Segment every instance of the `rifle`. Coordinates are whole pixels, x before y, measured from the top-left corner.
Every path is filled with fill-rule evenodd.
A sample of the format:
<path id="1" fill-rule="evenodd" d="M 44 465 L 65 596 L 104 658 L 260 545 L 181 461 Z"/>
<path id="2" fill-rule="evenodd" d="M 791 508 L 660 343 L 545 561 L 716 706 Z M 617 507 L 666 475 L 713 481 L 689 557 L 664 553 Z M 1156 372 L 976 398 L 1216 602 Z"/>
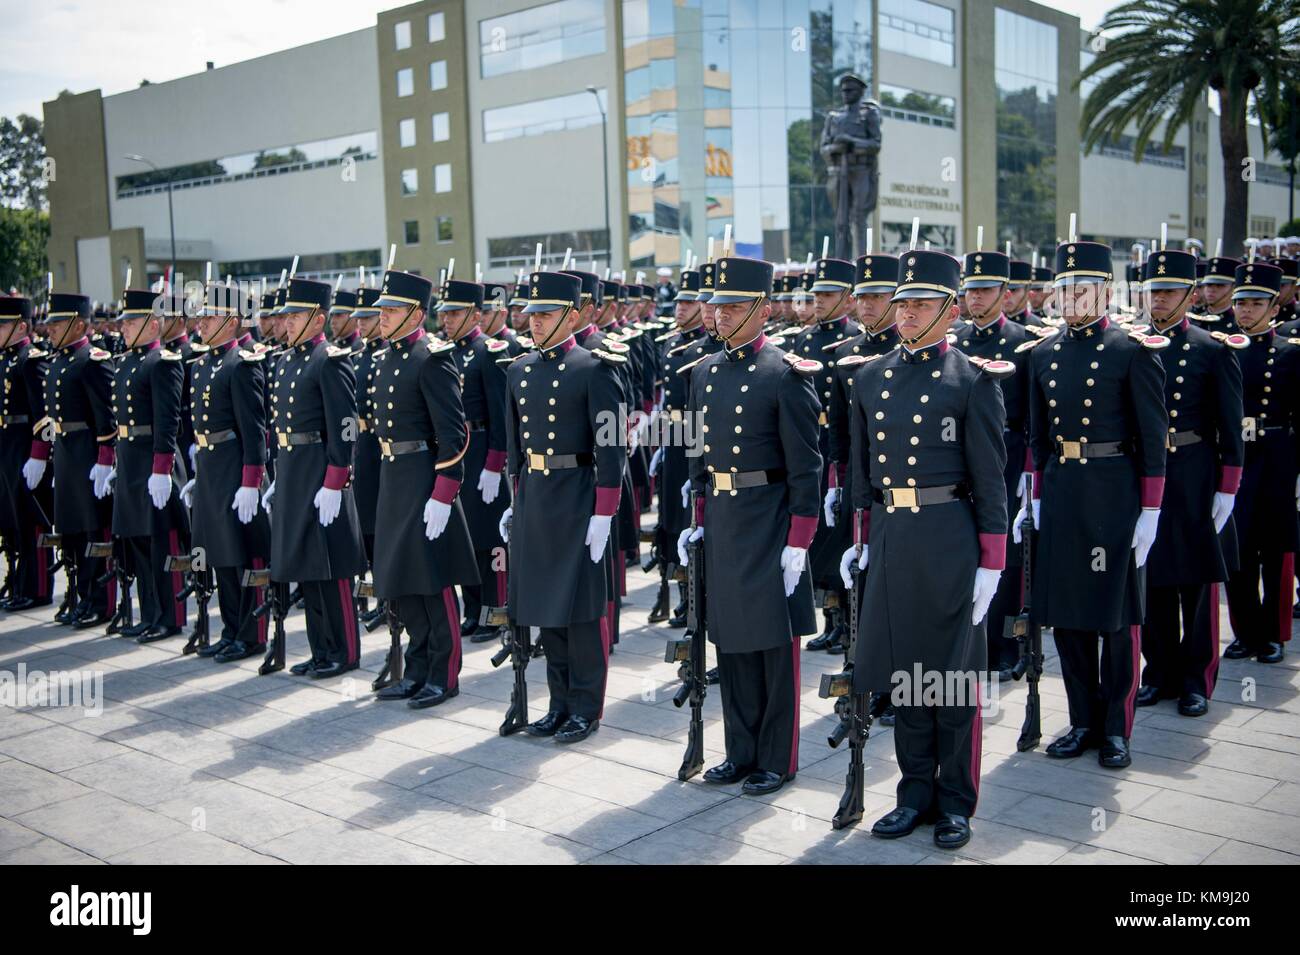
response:
<path id="1" fill-rule="evenodd" d="M 266 675 L 283 669 L 285 665 L 285 638 L 284 621 L 293 598 L 289 593 L 288 583 L 272 581 L 270 568 L 245 569 L 241 581 L 241 586 L 254 588 L 265 587 L 267 594 L 266 600 L 253 611 L 253 619 L 259 619 L 271 612 L 274 625 L 272 640 L 258 670 L 258 675 Z"/>
<path id="2" fill-rule="evenodd" d="M 1012 670 L 1013 679 L 1026 678 L 1028 690 L 1024 718 L 1016 749 L 1021 752 L 1035 749 L 1041 739 L 1041 709 L 1039 685 L 1044 663 L 1042 644 L 1041 626 L 1032 619 L 1031 604 L 1033 545 L 1034 532 L 1031 519 L 1028 515 L 1022 525 L 1022 543 L 1024 604 L 1021 612 L 1004 623 L 1004 636 L 1016 638 L 1020 655 Z"/>
<path id="3" fill-rule="evenodd" d="M 686 750 L 677 777 L 684 782 L 702 770 L 704 757 L 703 708 L 708 686 L 706 655 L 707 629 L 706 588 L 703 543 L 702 539 L 687 544 L 687 635 L 680 639 L 668 639 L 664 662 L 679 663 L 678 674 L 681 684 L 673 699 L 674 705 L 680 708 L 689 700 L 691 713 Z M 697 526 L 692 508 L 692 530 Z"/>
<path id="4" fill-rule="evenodd" d="M 508 736 L 524 728 L 528 723 L 528 712 L 526 670 L 530 661 L 539 649 L 532 646 L 530 627 L 521 625 L 507 618 L 508 629 L 502 640 L 502 646 L 489 660 L 494 668 L 501 666 L 508 657 L 511 661 L 514 681 L 509 706 L 504 719 L 499 728 L 499 735 Z M 506 523 L 506 536 L 508 541 L 513 521 L 512 517 Z"/>
<path id="5" fill-rule="evenodd" d="M 387 623 L 390 635 L 390 647 L 389 654 L 378 675 L 372 683 L 372 690 L 376 691 L 384 687 L 402 681 L 404 661 L 401 644 L 403 626 L 390 599 L 384 599 L 379 603 L 383 612 L 363 624 L 369 634 L 383 623 Z M 363 581 L 358 584 L 358 595 L 367 598 L 375 596 L 373 582 Z"/>
<path id="6" fill-rule="evenodd" d="M 6 572 L 3 584 L 0 588 L 0 600 L 4 600 L 16 595 L 17 550 L 7 538 L 4 542 L 3 552 L 6 564 Z"/>
<path id="7" fill-rule="evenodd" d="M 77 598 L 76 564 L 70 557 L 65 549 L 62 534 L 56 533 L 41 533 L 38 537 L 38 548 L 57 548 L 60 556 L 51 567 L 49 572 L 52 578 L 60 568 L 64 568 L 67 582 L 64 597 L 55 616 L 55 620 L 61 620 L 62 616 L 75 610 Z"/>
<path id="8" fill-rule="evenodd" d="M 195 568 L 192 554 L 168 555 L 164 561 L 164 569 L 169 572 L 179 572 L 184 574 L 186 578 L 185 586 L 174 596 L 177 601 L 184 604 L 191 595 L 195 596 L 197 611 L 195 627 L 182 651 L 183 655 L 193 654 L 199 648 L 209 647 L 210 627 L 208 609 L 208 603 L 212 596 L 214 589 L 211 570 L 204 564 L 201 569 Z"/>
<path id="9" fill-rule="evenodd" d="M 849 742 L 850 756 L 844 791 L 838 808 L 832 819 L 832 829 L 839 830 L 859 822 L 863 816 L 865 779 L 863 754 L 872 721 L 867 692 L 857 692 L 854 688 L 854 657 L 858 633 L 859 600 L 858 587 L 860 572 L 856 556 L 850 565 L 848 640 L 845 649 L 845 664 L 842 672 L 822 675 L 818 694 L 822 699 L 835 699 L 834 710 L 838 722 L 828 737 L 828 744 L 834 749 L 847 738 Z"/>
<path id="10" fill-rule="evenodd" d="M 92 542 L 87 545 L 86 554 L 87 558 L 104 558 L 108 563 L 108 571 L 96 580 L 96 586 L 103 586 L 116 577 L 119 589 L 119 603 L 106 629 L 107 634 L 112 635 L 132 626 L 134 622 L 133 604 L 130 590 L 133 579 L 126 569 L 124 557 L 124 543 L 120 537 L 107 542 Z"/>

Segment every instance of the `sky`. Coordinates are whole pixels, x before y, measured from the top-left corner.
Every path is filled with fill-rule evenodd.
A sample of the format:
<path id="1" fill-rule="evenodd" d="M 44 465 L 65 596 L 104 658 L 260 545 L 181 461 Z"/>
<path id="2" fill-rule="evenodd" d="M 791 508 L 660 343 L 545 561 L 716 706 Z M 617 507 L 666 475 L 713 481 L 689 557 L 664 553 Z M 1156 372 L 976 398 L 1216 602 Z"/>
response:
<path id="1" fill-rule="evenodd" d="M 160 82 L 203 71 L 208 60 L 222 66 L 372 26 L 379 11 L 404 5 L 404 0 L 223 0 L 216 4 L 194 0 L 54 0 L 0 0 L 0 116 L 41 115 L 42 103 L 66 89 L 77 92 L 100 88 L 107 96 L 137 87 L 142 79 Z M 1048 6 L 1079 16 L 1084 29 L 1092 28 L 1118 0 L 1039 0 Z"/>

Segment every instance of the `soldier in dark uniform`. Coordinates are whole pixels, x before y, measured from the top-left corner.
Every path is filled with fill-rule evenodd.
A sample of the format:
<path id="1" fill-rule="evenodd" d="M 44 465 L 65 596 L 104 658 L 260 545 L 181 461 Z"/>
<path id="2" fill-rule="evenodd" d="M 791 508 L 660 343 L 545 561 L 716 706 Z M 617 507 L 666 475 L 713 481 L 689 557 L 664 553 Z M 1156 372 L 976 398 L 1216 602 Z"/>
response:
<path id="1" fill-rule="evenodd" d="M 460 498 L 474 547 L 480 584 L 462 586 L 465 619 L 461 626 L 461 636 L 470 636 L 473 643 L 489 641 L 497 636 L 496 628 L 479 623 L 483 607 L 505 607 L 507 595 L 507 569 L 505 549 L 499 539 L 498 525 L 509 503 L 509 491 L 501 486 L 506 460 L 505 373 L 495 360 L 506 356 L 508 343 L 484 335 L 477 322 L 484 300 L 485 286 L 471 282 L 448 280 L 438 312 L 445 338 L 454 345 L 454 356 L 461 380 L 461 397 L 470 441 L 463 463 L 464 479 L 472 482 L 473 491 Z"/>
<path id="2" fill-rule="evenodd" d="M 1177 698 L 1179 712 L 1190 717 L 1206 713 L 1217 675 L 1219 651 L 1219 585 L 1229 577 L 1219 535 L 1231 516 L 1243 466 L 1241 369 L 1233 352 L 1250 347 L 1243 335 L 1212 334 L 1190 324 L 1185 314 L 1195 282 L 1195 257 L 1186 251 L 1158 250 L 1148 257 L 1144 270 L 1144 283 L 1153 332 L 1168 337 L 1172 343 L 1166 353 L 1165 399 L 1169 415 L 1166 479 L 1161 518 L 1147 568 L 1147 616 L 1142 632 L 1142 650 L 1147 662 L 1135 705 L 1153 705 L 1162 698 Z"/>
<path id="3" fill-rule="evenodd" d="M 243 347 L 244 337 L 239 324 L 237 291 L 218 283 L 208 283 L 199 322 L 205 348 L 191 366 L 191 409 L 197 446 L 195 474 L 181 496 L 191 498 L 191 527 L 194 546 L 201 548 L 215 576 L 222 627 L 222 639 L 196 652 L 224 664 L 263 652 L 267 633 L 267 616 L 254 618 L 253 612 L 262 601 L 262 588 L 243 588 L 241 583 L 244 570 L 266 568 L 270 550 L 270 527 L 267 514 L 260 507 L 260 494 L 265 476 L 267 457 L 267 432 L 264 393 L 264 353 Z"/>
<path id="4" fill-rule="evenodd" d="M 18 611 L 51 604 L 53 581 L 51 548 L 38 546 L 40 535 L 50 531 L 51 492 L 50 481 L 43 481 L 51 445 L 41 437 L 45 426 L 45 383 L 47 351 L 32 343 L 33 308 L 30 299 L 20 296 L 0 296 L 0 367 L 3 371 L 3 395 L 0 399 L 0 530 L 9 558 L 9 589 L 0 609 Z"/>
<path id="5" fill-rule="evenodd" d="M 570 316 L 587 306 L 581 277 L 561 272 L 532 272 L 527 312 L 536 351 L 516 357 L 507 369 L 508 467 L 516 485 L 513 506 L 502 520 L 503 537 L 507 528 L 513 572 L 509 580 L 509 612 L 515 625 L 540 627 L 550 696 L 547 713 L 525 729 L 528 734 L 567 743 L 587 738 L 600 726 L 611 639 L 606 551 L 620 500 L 626 458 L 621 441 L 597 441 L 598 435 L 620 420 L 619 409 L 625 399 L 620 368 L 625 359 L 609 351 L 576 347 Z"/>
<path id="6" fill-rule="evenodd" d="M 45 322 L 52 354 L 46 379 L 45 407 L 53 437 L 54 478 L 54 525 L 63 538 L 63 554 L 75 569 L 78 602 L 62 621 L 80 629 L 98 626 L 109 621 L 116 598 L 116 578 L 111 578 L 106 586 L 98 582 L 104 573 L 105 559 L 86 557 L 88 542 L 109 540 L 112 503 L 106 499 L 110 492 L 116 426 L 111 403 L 113 373 L 110 352 L 91 346 L 86 335 L 92 307 L 87 296 L 52 292 Z"/>
<path id="7" fill-rule="evenodd" d="M 850 258 L 866 248 L 865 232 L 869 215 L 875 210 L 877 193 L 877 157 L 882 144 L 879 104 L 865 96 L 868 85 L 858 74 L 849 72 L 837 77 L 836 84 L 842 96 L 843 108 L 828 110 L 820 141 L 820 153 L 827 167 L 827 193 L 832 209 L 837 211 L 837 222 L 848 223 L 852 234 L 837 234 L 834 251 L 839 258 Z M 839 211 L 842 203 L 848 205 L 844 212 Z"/>
<path id="8" fill-rule="evenodd" d="M 1235 322 L 1249 339 L 1249 346 L 1237 352 L 1243 376 L 1243 435 L 1247 452 L 1234 514 L 1239 543 L 1240 567 L 1231 571 L 1226 589 L 1230 620 L 1235 638 L 1224 653 L 1231 660 L 1252 656 L 1263 664 L 1284 660 L 1284 644 L 1290 640 L 1295 556 L 1299 537 L 1295 507 L 1300 485 L 1297 476 L 1300 458 L 1296 445 L 1300 429 L 1300 340 L 1279 337 L 1270 325 L 1276 316 L 1281 273 L 1277 267 L 1257 262 L 1238 264 L 1233 295 Z M 1262 576 L 1263 602 L 1259 599 Z"/>
<path id="9" fill-rule="evenodd" d="M 1208 260 L 1197 259 L 1195 263 L 1195 282 L 1191 296 L 1188 310 L 1186 314 L 1189 320 L 1198 327 L 1213 331 L 1212 327 L 1207 328 L 1201 320 L 1205 305 L 1202 284 L 1205 276 L 1208 272 L 1209 265 Z"/>
<path id="10" fill-rule="evenodd" d="M 185 605 L 174 597 L 180 586 L 165 566 L 167 556 L 188 552 L 189 522 L 179 495 L 185 473 L 176 451 L 182 412 L 181 402 L 185 370 L 181 353 L 162 348 L 163 298 L 151 290 L 125 289 L 121 314 L 126 350 L 116 364 L 113 405 L 118 425 L 112 531 L 121 540 L 127 563 L 134 577 L 140 606 L 140 622 L 120 632 L 144 644 L 181 633 L 185 623 Z"/>
<path id="11" fill-rule="evenodd" d="M 897 792 L 898 806 L 874 824 L 872 834 L 889 839 L 907 835 L 920 823 L 935 819 L 934 841 L 942 849 L 966 845 L 978 794 L 981 737 L 979 684 L 985 667 L 985 640 L 980 630 L 1003 568 L 1007 526 L 1002 394 L 994 379 L 1015 373 L 1009 362 L 970 358 L 948 345 L 945 332 L 957 316 L 959 262 L 944 252 L 903 252 L 895 300 L 902 347 L 879 356 L 845 356 L 839 363 L 856 366 L 850 407 L 856 540 L 864 546 L 846 549 L 840 565 L 846 582 L 853 559 L 867 569 L 854 668 L 856 692 L 892 690 L 896 711 L 895 750 L 902 775 Z M 942 673 L 946 687 L 940 703 L 922 702 L 922 686 L 900 687 L 899 675 Z"/>
<path id="12" fill-rule="evenodd" d="M 186 299 L 183 295 L 166 288 L 156 301 L 162 315 L 162 329 L 160 337 L 163 349 L 180 354 L 183 372 L 177 439 L 177 455 L 187 479 L 193 476 L 197 453 L 191 412 L 192 404 L 190 387 L 192 366 L 201 351 L 196 351 L 195 345 L 187 331 L 186 314 Z M 181 589 L 180 581 L 176 580 L 176 591 Z M 184 542 L 186 552 L 189 546 L 187 537 Z"/>
<path id="13" fill-rule="evenodd" d="M 1235 259 L 1224 257 L 1216 257 L 1209 260 L 1206 272 L 1200 283 L 1205 308 L 1197 323 L 1208 330 L 1230 334 L 1238 331 L 1233 308 L 1233 287 L 1237 268 L 1241 263 Z"/>
<path id="14" fill-rule="evenodd" d="M 357 410 L 357 430 L 354 448 L 352 489 L 368 565 L 373 568 L 376 528 L 375 524 L 381 467 L 380 445 L 375 432 L 375 389 L 374 378 L 378 356 L 386 352 L 388 345 L 380 330 L 380 309 L 374 305 L 380 297 L 379 288 L 365 288 L 359 289 L 357 306 L 353 313 L 364 347 L 353 355 Z M 375 608 L 370 614 L 379 614 L 379 608 Z"/>
<path id="15" fill-rule="evenodd" d="M 1281 282 L 1279 296 L 1279 312 L 1276 320 L 1280 333 L 1289 336 L 1294 336 L 1300 328 L 1300 315 L 1297 311 L 1296 295 L 1297 285 L 1297 278 L 1300 273 L 1300 262 L 1293 258 L 1275 258 L 1270 262 L 1281 270 Z"/>
<path id="16" fill-rule="evenodd" d="M 1032 271 L 1032 282 L 1029 286 L 1028 297 L 1028 305 L 1032 315 L 1038 319 L 1041 324 L 1048 315 L 1047 308 L 1052 296 L 1052 286 L 1054 275 L 1051 268 L 1046 266 L 1035 266 Z"/>
<path id="17" fill-rule="evenodd" d="M 1040 624 L 1053 627 L 1068 699 L 1071 730 L 1046 748 L 1049 756 L 1071 759 L 1098 745 L 1102 767 L 1127 767 L 1140 665 L 1140 626 L 1145 617 L 1145 583 L 1142 569 L 1155 538 L 1164 484 L 1167 417 L 1164 402 L 1164 376 L 1158 352 L 1170 343 L 1164 336 L 1131 336 L 1106 316 L 1111 275 L 1110 247 L 1093 242 L 1069 242 L 1057 248 L 1055 284 L 1066 328 L 1036 342 L 1030 365 L 1029 402 L 1031 449 L 1035 467 L 1032 503 L 1020 513 L 1031 513 L 1039 532 L 1032 596 L 1033 615 Z M 1103 644 L 1099 670 L 1097 646 Z"/>
<path id="18" fill-rule="evenodd" d="M 505 286 L 491 283 L 485 283 L 485 296 L 489 295 L 490 288 L 492 307 L 488 305 L 489 299 L 485 298 L 485 305 L 480 314 L 480 327 L 489 338 L 502 340 L 507 343 L 506 357 L 513 357 L 526 349 L 518 340 L 518 336 L 510 320 L 510 316 L 517 304 L 521 311 L 527 300 L 520 296 L 518 287 L 515 295 L 511 296 Z"/>
<path id="19" fill-rule="evenodd" d="M 336 347 L 348 348 L 354 355 L 364 347 L 355 316 L 359 293 L 341 289 L 333 293 L 329 311 L 329 321 L 327 333 Z"/>
<path id="20" fill-rule="evenodd" d="M 1010 321 L 1025 327 L 1043 325 L 1042 319 L 1030 309 L 1029 294 L 1033 281 L 1033 271 L 1030 263 L 1019 260 L 1010 260 L 1004 301 L 1002 311 Z"/>
<path id="21" fill-rule="evenodd" d="M 464 473 L 464 458 L 471 442 L 460 395 L 460 379 L 452 343 L 430 341 L 423 327 L 433 290 L 430 282 L 421 276 L 388 270 L 378 301 L 383 332 L 391 345 L 375 358 L 373 420 L 382 453 L 373 573 L 376 595 L 389 600 L 409 634 L 403 679 L 378 691 L 380 700 L 406 699 L 411 708 L 432 707 L 458 695 L 461 664 L 460 613 L 454 587 L 479 584 L 473 546 L 458 496 Z"/>
<path id="22" fill-rule="evenodd" d="M 817 528 L 820 503 L 819 403 L 815 382 L 825 369 L 820 361 L 800 358 L 768 343 L 761 330 L 770 314 L 771 264 L 757 260 L 728 257 L 716 262 L 716 290 L 711 299 L 724 349 L 689 365 L 691 419 L 703 422 L 703 453 L 690 459 L 696 528 L 684 530 L 678 540 L 679 557 L 685 565 L 687 542 L 703 537 L 710 635 L 717 647 L 725 733 L 726 760 L 704 772 L 705 782 L 728 784 L 743 781 L 745 793 L 772 793 L 795 777 L 798 766 L 800 637 L 816 628 L 807 553 Z"/>

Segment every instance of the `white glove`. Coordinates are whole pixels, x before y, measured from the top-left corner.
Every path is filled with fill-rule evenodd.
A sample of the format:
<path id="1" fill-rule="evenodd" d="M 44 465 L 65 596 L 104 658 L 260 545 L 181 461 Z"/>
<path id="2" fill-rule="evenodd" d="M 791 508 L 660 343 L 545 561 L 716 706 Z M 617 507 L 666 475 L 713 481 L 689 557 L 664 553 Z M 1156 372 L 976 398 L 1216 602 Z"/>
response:
<path id="1" fill-rule="evenodd" d="M 256 487 L 241 487 L 235 493 L 231 509 L 237 511 L 239 521 L 244 524 L 249 524 L 258 511 L 259 499 L 259 493 Z"/>
<path id="2" fill-rule="evenodd" d="M 451 505 L 440 502 L 431 498 L 425 502 L 423 513 L 426 538 L 430 540 L 436 540 L 445 530 L 451 514 Z"/>
<path id="3" fill-rule="evenodd" d="M 1022 499 L 1030 488 L 1030 481 L 1032 476 L 1031 472 L 1021 472 L 1018 481 L 1016 491 L 1016 496 Z"/>
<path id="4" fill-rule="evenodd" d="M 147 483 L 148 492 L 156 509 L 165 509 L 172 492 L 172 482 L 169 474 L 151 474 Z"/>
<path id="5" fill-rule="evenodd" d="M 485 504 L 490 504 L 498 497 L 501 481 L 501 473 L 497 471 L 484 470 L 479 473 L 478 489 Z"/>
<path id="6" fill-rule="evenodd" d="M 835 527 L 835 518 L 834 509 L 839 499 L 842 490 L 838 487 L 828 488 L 824 501 L 823 510 L 827 527 Z"/>
<path id="7" fill-rule="evenodd" d="M 997 569 L 991 569 L 979 567 L 976 571 L 972 600 L 973 604 L 972 623 L 977 626 L 985 617 L 996 591 L 1002 571 Z"/>
<path id="8" fill-rule="evenodd" d="M 188 508 L 192 508 L 193 504 L 193 495 L 196 479 L 192 478 L 181 488 L 180 495 L 184 504 Z"/>
<path id="9" fill-rule="evenodd" d="M 112 470 L 110 466 L 96 463 L 89 473 L 89 479 L 93 482 L 94 488 L 94 494 L 96 498 L 102 499 L 110 493 L 109 486 L 109 476 Z"/>
<path id="10" fill-rule="evenodd" d="M 29 458 L 25 463 L 22 469 L 24 479 L 29 490 L 34 490 L 39 484 L 46 468 L 46 461 L 41 459 Z"/>
<path id="11" fill-rule="evenodd" d="M 273 480 L 261 497 L 261 503 L 263 508 L 269 515 L 271 511 L 273 500 L 276 490 L 276 481 Z"/>
<path id="12" fill-rule="evenodd" d="M 650 475 L 656 474 L 662 461 L 664 449 L 661 447 L 656 450 L 651 459 L 648 470 Z"/>
<path id="13" fill-rule="evenodd" d="M 1235 494 L 1215 492 L 1212 507 L 1212 519 L 1217 533 L 1221 532 L 1233 510 L 1235 502 Z"/>
<path id="14" fill-rule="evenodd" d="M 323 487 L 316 493 L 313 503 L 318 511 L 318 520 L 321 526 L 328 527 L 337 517 L 341 509 L 342 491 Z"/>
<path id="15" fill-rule="evenodd" d="M 780 557 L 785 594 L 788 597 L 793 593 L 807 564 L 807 549 L 785 546 Z"/>
<path id="16" fill-rule="evenodd" d="M 691 483 L 689 479 L 681 486 L 682 508 L 690 508 L 690 491 Z"/>
<path id="17" fill-rule="evenodd" d="M 585 542 L 589 549 L 590 556 L 593 563 L 599 563 L 603 556 L 609 537 L 612 520 L 612 516 L 593 515 L 589 520 Z"/>
<path id="18" fill-rule="evenodd" d="M 1146 562 L 1150 550 L 1156 537 L 1157 526 L 1160 514 L 1160 508 L 1144 508 L 1138 517 L 1133 536 L 1132 546 L 1135 552 L 1136 567 L 1142 567 Z"/>
<path id="19" fill-rule="evenodd" d="M 684 567 L 688 565 L 687 545 L 693 543 L 702 539 L 704 535 L 704 529 L 701 525 L 693 529 L 688 527 L 680 533 L 677 542 L 677 550 L 680 561 L 680 566 Z"/>
<path id="20" fill-rule="evenodd" d="M 1022 525 L 1028 514 L 1031 521 L 1031 526 L 1035 529 L 1039 528 L 1040 506 L 1041 502 L 1038 498 L 1027 502 L 1022 498 L 1022 503 L 1013 520 L 1012 529 L 1012 538 L 1014 543 L 1022 543 Z"/>
<path id="21" fill-rule="evenodd" d="M 628 454 L 630 454 L 638 448 L 640 439 L 639 428 L 640 422 L 645 416 L 637 411 L 629 420 L 627 432 L 627 444 Z"/>
<path id="22" fill-rule="evenodd" d="M 850 566 L 857 551 L 856 547 L 849 547 L 842 556 L 839 567 L 841 579 L 847 589 L 852 587 L 852 578 L 850 572 Z M 865 570 L 868 564 L 868 547 L 864 543 L 858 561 L 859 572 Z"/>
<path id="23" fill-rule="evenodd" d="M 192 474 L 196 472 L 196 460 L 197 444 L 192 443 L 188 449 L 188 457 L 190 465 L 190 470 Z"/>
<path id="24" fill-rule="evenodd" d="M 509 542 L 509 528 L 513 512 L 513 506 L 506 509 L 501 518 L 498 525 L 499 534 L 503 542 Z"/>

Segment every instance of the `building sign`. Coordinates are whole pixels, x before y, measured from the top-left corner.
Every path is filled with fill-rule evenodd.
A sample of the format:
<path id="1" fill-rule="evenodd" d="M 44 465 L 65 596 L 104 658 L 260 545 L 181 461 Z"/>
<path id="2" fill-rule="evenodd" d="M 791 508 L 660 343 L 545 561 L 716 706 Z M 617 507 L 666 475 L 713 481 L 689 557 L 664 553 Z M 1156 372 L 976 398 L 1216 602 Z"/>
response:
<path id="1" fill-rule="evenodd" d="M 886 189 L 879 199 L 879 206 L 922 211 L 961 214 L 961 203 L 951 198 L 950 187 L 898 181 L 888 183 Z"/>

